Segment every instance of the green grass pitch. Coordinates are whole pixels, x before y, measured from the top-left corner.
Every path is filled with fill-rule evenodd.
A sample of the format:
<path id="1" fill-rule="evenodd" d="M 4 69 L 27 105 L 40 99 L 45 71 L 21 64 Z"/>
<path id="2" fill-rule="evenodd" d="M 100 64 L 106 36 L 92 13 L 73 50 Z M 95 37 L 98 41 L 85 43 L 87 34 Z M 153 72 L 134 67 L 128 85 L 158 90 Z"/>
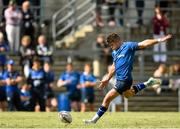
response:
<path id="1" fill-rule="evenodd" d="M 82 121 L 83 119 L 87 119 L 92 117 L 95 113 L 96 112 L 89 112 L 85 113 L 73 112 L 71 113 L 73 120 L 72 124 L 67 124 L 61 123 L 59 119 L 58 118 L 58 113 L 56 112 L 43 113 L 25 112 L 1 112 L 0 115 L 0 128 L 180 128 L 180 113 L 174 112 L 126 112 L 128 113 L 122 112 L 117 112 L 113 113 L 107 112 L 97 124 L 93 125 L 85 125 Z"/>

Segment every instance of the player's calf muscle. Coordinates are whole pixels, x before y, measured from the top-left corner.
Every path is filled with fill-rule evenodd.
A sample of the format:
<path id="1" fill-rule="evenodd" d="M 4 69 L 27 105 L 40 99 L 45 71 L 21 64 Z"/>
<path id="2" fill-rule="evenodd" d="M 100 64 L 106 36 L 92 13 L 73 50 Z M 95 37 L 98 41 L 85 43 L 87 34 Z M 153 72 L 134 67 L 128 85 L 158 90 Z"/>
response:
<path id="1" fill-rule="evenodd" d="M 102 105 L 106 107 L 108 107 L 110 103 L 113 99 L 119 95 L 118 92 L 113 89 L 112 90 L 108 92 L 108 93 L 105 97 L 103 101 L 103 104 Z"/>
<path id="2" fill-rule="evenodd" d="M 111 96 L 106 95 L 106 96 L 103 101 L 102 105 L 106 107 L 108 107 L 112 99 Z"/>

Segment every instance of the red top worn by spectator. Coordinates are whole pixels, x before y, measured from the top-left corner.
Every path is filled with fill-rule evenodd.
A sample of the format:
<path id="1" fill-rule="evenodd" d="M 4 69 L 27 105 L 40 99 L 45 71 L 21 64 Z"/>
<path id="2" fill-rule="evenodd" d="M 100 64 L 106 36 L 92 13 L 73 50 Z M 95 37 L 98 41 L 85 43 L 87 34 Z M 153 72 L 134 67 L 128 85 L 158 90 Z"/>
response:
<path id="1" fill-rule="evenodd" d="M 161 31 L 165 33 L 166 33 L 166 28 L 169 27 L 169 22 L 166 16 L 164 14 L 163 16 L 160 10 L 160 8 L 159 10 L 157 6 L 155 11 L 156 13 L 156 14 L 153 18 L 153 28 L 154 34 L 155 34 L 159 35 Z M 157 11 L 160 11 L 160 12 L 157 13 Z"/>

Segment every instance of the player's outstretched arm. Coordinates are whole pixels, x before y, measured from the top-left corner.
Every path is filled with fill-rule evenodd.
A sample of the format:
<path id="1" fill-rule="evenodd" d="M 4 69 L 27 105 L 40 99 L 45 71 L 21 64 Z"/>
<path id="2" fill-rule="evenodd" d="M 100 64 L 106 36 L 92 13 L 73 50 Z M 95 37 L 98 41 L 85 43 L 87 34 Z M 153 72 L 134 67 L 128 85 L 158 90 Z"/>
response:
<path id="1" fill-rule="evenodd" d="M 109 73 L 105 76 L 103 78 L 100 82 L 99 87 L 101 89 L 108 85 L 109 81 L 113 76 L 115 72 L 115 67 L 114 62 L 111 67 L 111 69 Z"/>
<path id="2" fill-rule="evenodd" d="M 138 43 L 138 45 L 139 49 L 143 49 L 154 45 L 161 42 L 165 42 L 172 38 L 172 35 L 168 34 L 170 35 L 166 35 L 165 37 L 156 39 L 148 39 Z"/>

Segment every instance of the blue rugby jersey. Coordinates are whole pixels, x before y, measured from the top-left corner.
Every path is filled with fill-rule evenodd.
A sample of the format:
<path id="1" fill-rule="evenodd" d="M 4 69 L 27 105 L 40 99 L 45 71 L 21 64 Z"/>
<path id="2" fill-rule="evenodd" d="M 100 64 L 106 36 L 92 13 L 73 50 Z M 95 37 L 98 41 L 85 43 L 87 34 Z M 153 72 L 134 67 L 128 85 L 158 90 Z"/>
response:
<path id="1" fill-rule="evenodd" d="M 66 83 L 67 90 L 69 93 L 70 94 L 74 94 L 72 93 L 76 90 L 78 90 L 77 87 L 77 86 L 79 83 L 79 78 L 80 76 L 78 72 L 74 71 L 72 72 L 65 72 L 60 75 L 59 79 L 64 81 L 68 80 L 71 82 L 67 84 Z"/>
<path id="2" fill-rule="evenodd" d="M 96 82 L 97 79 L 96 78 L 93 74 L 88 74 L 82 73 L 80 77 L 80 84 L 83 84 L 87 81 L 92 82 Z M 81 91 L 84 91 L 88 93 L 89 94 L 94 94 L 94 87 L 84 87 L 86 88 L 81 88 Z"/>
<path id="3" fill-rule="evenodd" d="M 123 44 L 118 49 L 113 51 L 112 53 L 113 61 L 115 65 L 115 69 L 116 79 L 119 80 L 131 80 L 132 78 L 131 71 L 132 73 L 133 68 L 133 64 L 135 55 L 135 51 L 139 49 L 138 47 L 138 43 L 136 42 L 123 42 Z"/>
<path id="4" fill-rule="evenodd" d="M 28 84 L 30 84 L 32 86 L 31 89 L 36 88 L 45 89 L 45 84 L 47 83 L 46 76 L 46 75 L 43 69 L 35 70 L 31 69 L 29 73 L 28 80 Z"/>
<path id="5" fill-rule="evenodd" d="M 16 78 L 20 76 L 20 73 L 17 71 L 13 71 L 13 72 L 6 71 L 4 75 L 4 79 L 18 79 Z M 6 92 L 8 92 L 19 91 L 18 84 L 14 85 L 6 85 Z"/>

